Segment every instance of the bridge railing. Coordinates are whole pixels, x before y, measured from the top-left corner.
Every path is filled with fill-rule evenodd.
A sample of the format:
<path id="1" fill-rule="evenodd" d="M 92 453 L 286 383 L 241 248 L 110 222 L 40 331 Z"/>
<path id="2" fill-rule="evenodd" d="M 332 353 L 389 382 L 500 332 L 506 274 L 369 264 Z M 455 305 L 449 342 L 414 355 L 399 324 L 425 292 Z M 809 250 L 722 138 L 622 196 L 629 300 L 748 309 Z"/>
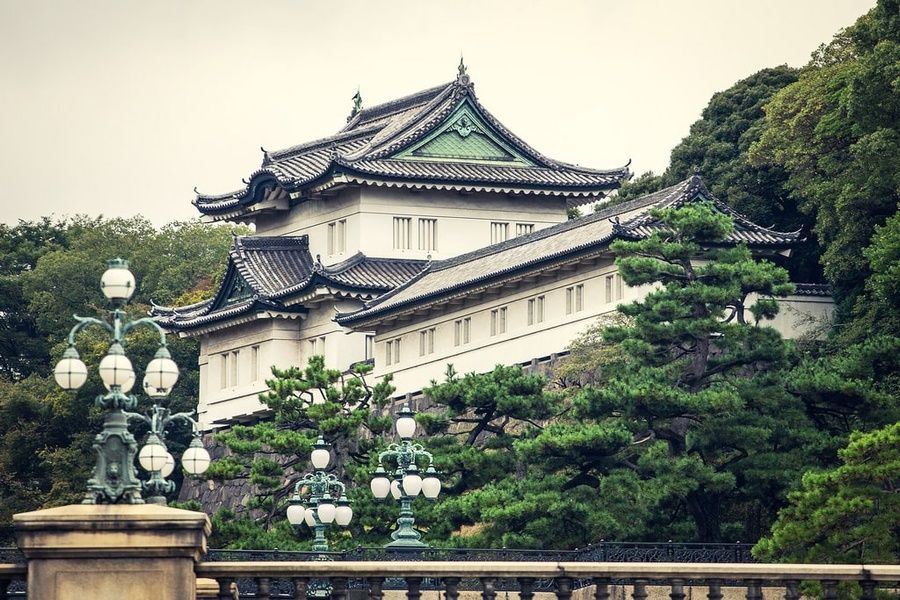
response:
<path id="1" fill-rule="evenodd" d="M 748 600 L 763 600 L 762 590 L 766 587 L 780 587 L 786 600 L 800 600 L 800 582 L 812 581 L 821 583 L 823 600 L 837 600 L 840 582 L 854 582 L 860 585 L 862 600 L 875 600 L 877 587 L 894 587 L 900 578 L 900 565 L 868 565 L 696 563 L 548 562 L 333 561 L 241 561 L 237 562 L 199 562 L 194 570 L 198 577 L 216 580 L 220 600 L 231 600 L 238 597 L 265 600 L 276 598 L 306 599 L 311 589 L 329 590 L 332 600 L 348 600 L 352 591 L 354 598 L 364 596 L 371 600 L 381 600 L 388 588 L 404 589 L 407 600 L 420 600 L 424 588 L 437 589 L 445 600 L 458 600 L 461 589 L 472 586 L 480 591 L 482 600 L 494 600 L 499 590 L 514 590 L 520 600 L 532 600 L 538 591 L 552 591 L 558 600 L 571 600 L 574 590 L 594 585 L 593 600 L 609 600 L 611 585 L 628 586 L 633 600 L 646 600 L 649 586 L 667 586 L 671 600 L 684 600 L 686 585 L 706 586 L 708 600 L 723 600 L 723 587 L 741 586 Z"/>

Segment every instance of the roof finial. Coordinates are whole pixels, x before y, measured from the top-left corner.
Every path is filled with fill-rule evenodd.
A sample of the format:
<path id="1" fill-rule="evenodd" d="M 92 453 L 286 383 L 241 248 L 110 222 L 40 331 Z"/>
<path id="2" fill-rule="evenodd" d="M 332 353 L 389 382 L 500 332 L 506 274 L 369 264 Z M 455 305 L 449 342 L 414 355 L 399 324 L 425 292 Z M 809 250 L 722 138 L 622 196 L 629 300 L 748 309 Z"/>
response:
<path id="1" fill-rule="evenodd" d="M 352 98 L 353 105 L 350 116 L 351 118 L 357 114 L 362 110 L 362 98 L 359 86 L 356 92 Z"/>
<path id="2" fill-rule="evenodd" d="M 268 151 L 262 146 L 260 146 L 260 149 L 264 155 L 263 164 L 266 164 L 270 162 L 270 157 Z"/>
<path id="3" fill-rule="evenodd" d="M 467 72 L 467 68 L 464 62 L 463 57 L 461 52 L 460 61 L 458 67 L 458 75 L 456 81 L 457 85 L 461 87 L 457 90 L 457 94 L 462 93 L 462 88 L 470 86 L 470 78 Z"/>

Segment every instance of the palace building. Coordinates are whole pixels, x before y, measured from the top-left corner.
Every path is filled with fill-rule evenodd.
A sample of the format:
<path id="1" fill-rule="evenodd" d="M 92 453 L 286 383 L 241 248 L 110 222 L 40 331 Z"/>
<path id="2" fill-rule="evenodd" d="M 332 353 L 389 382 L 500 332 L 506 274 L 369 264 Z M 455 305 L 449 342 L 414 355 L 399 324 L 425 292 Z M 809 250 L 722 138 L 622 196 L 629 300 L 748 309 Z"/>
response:
<path id="1" fill-rule="evenodd" d="M 460 372 L 491 370 L 496 363 L 515 364 L 564 353 L 571 341 L 619 303 L 640 298 L 646 289 L 624 287 L 608 249 L 611 240 L 646 237 L 657 225 L 648 210 L 706 199 L 735 218 L 736 228 L 729 241 L 748 244 L 759 256 L 788 256 L 800 234 L 774 231 L 754 224 L 714 198 L 697 175 L 667 189 L 570 220 L 569 208 L 598 203 L 631 175 L 627 166 L 605 170 L 590 169 L 549 159 L 517 137 L 481 105 L 463 65 L 453 82 L 366 109 L 357 94 L 348 123 L 333 136 L 276 152 L 264 152 L 263 161 L 241 190 L 216 196 L 198 195 L 194 203 L 205 220 L 254 224 L 255 235 L 235 238 L 222 284 L 213 298 L 184 308 L 153 307 L 158 322 L 178 335 L 198 337 L 201 343 L 199 417 L 204 430 L 257 419 L 267 414 L 257 397 L 264 389 L 270 366 L 303 366 L 312 355 L 323 355 L 328 367 L 345 369 L 362 360 L 374 362 L 373 378 L 392 373 L 398 396 L 415 393 L 443 375 L 449 362 Z M 829 317 L 832 301 L 822 286 L 798 285 L 796 295 L 782 301 L 782 311 L 772 325 L 789 337 L 807 329 L 810 321 Z"/>

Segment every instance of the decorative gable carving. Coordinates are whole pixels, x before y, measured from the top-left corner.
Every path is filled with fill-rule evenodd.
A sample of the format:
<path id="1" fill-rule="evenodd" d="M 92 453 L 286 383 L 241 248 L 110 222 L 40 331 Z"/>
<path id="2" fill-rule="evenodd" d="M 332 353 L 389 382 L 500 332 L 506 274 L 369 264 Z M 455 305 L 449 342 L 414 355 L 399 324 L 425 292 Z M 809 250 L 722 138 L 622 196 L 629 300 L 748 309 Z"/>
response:
<path id="1" fill-rule="evenodd" d="M 240 274 L 236 272 L 228 292 L 221 306 L 228 306 L 239 303 L 254 296 L 254 290 Z"/>
<path id="2" fill-rule="evenodd" d="M 480 117 L 476 109 L 469 102 L 463 102 L 451 115 L 435 128 L 430 135 L 392 157 L 405 160 L 427 160 L 442 161 L 481 162 L 511 166 L 535 166 L 534 163 L 518 152 Z"/>

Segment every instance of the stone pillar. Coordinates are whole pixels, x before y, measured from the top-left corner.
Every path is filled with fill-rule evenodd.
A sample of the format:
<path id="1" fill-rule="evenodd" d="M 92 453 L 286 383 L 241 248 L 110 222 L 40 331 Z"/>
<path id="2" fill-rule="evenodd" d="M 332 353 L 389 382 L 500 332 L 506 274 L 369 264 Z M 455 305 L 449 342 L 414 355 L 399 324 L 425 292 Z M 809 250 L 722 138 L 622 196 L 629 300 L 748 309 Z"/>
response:
<path id="1" fill-rule="evenodd" d="M 206 551 L 206 541 L 211 529 L 206 514 L 150 504 L 138 505 L 72 505 L 14 515 L 17 543 L 28 562 L 28 597 L 43 600 L 174 600 L 196 600 L 194 564 Z"/>

